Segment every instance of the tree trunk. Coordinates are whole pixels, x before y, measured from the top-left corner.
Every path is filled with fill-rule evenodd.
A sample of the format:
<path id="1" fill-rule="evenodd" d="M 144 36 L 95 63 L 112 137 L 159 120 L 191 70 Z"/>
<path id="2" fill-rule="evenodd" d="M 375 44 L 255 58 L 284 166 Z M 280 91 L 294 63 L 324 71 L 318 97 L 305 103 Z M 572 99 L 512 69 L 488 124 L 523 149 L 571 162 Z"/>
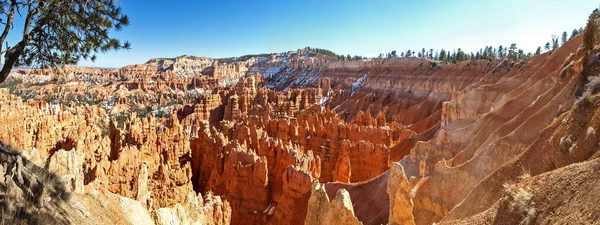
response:
<path id="1" fill-rule="evenodd" d="M 1 70 L 0 71 L 0 83 L 4 82 L 8 77 L 15 63 L 16 63 L 20 56 L 23 52 L 26 46 L 26 42 L 23 40 L 13 47 L 7 50 L 6 54 L 5 55 L 5 62 Z"/>

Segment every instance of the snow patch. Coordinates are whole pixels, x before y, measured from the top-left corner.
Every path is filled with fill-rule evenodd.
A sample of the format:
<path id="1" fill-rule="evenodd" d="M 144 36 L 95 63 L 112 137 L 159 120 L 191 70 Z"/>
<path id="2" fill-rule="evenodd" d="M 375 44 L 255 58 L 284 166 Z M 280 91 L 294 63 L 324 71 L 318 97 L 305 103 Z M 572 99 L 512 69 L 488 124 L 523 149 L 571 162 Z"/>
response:
<path id="1" fill-rule="evenodd" d="M 196 88 L 192 90 L 191 89 L 190 93 L 195 94 L 200 94 L 200 95 L 204 93 L 204 89 L 200 88 Z"/>
<path id="2" fill-rule="evenodd" d="M 288 75 L 293 74 L 296 70 L 296 68 L 286 68 L 285 71 Z"/>
<path id="3" fill-rule="evenodd" d="M 311 52 L 312 51 L 308 51 L 304 56 L 304 58 L 308 58 L 310 56 Z"/>
<path id="4" fill-rule="evenodd" d="M 323 97 L 315 104 L 318 104 L 322 106 L 326 105 L 325 104 L 329 99 L 329 97 L 325 96 L 327 97 Z"/>
<path id="5" fill-rule="evenodd" d="M 356 90 L 366 78 L 367 75 L 366 74 L 362 77 L 361 77 L 354 82 L 352 83 L 351 92 L 351 96 L 353 96 Z"/>
<path id="6" fill-rule="evenodd" d="M 272 68 L 267 68 L 264 73 L 264 78 L 268 78 L 280 72 L 281 70 L 281 68 L 279 67 L 274 67 Z"/>

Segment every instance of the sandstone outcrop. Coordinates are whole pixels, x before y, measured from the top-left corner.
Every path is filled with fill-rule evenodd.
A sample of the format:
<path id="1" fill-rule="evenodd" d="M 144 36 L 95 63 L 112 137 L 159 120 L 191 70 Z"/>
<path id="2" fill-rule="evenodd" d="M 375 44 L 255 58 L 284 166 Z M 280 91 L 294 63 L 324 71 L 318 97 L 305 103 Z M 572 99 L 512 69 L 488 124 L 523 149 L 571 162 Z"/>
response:
<path id="1" fill-rule="evenodd" d="M 162 58 L 117 69 L 100 69 L 73 67 L 38 70 L 21 70 L 12 77 L 7 89 L 0 89 L 0 141 L 21 151 L 2 155 L 4 180 L 12 189 L 0 193 L 28 204 L 28 214 L 45 213 L 46 206 L 75 213 L 57 219 L 58 223 L 98 218 L 111 223 L 209 224 L 374 224 L 491 223 L 495 221 L 553 223 L 566 222 L 562 217 L 584 222 L 593 221 L 594 210 L 578 208 L 572 201 L 564 204 L 587 214 L 576 220 L 577 212 L 552 202 L 546 195 L 566 202 L 567 197 L 558 193 L 560 187 L 582 195 L 573 196 L 575 200 L 595 199 L 592 192 L 593 181 L 585 181 L 596 164 L 599 98 L 595 80 L 600 70 L 600 51 L 577 36 L 555 50 L 516 62 L 505 60 L 477 60 L 446 64 L 415 57 L 344 61 L 302 49 L 295 52 L 223 59 L 184 56 L 170 59 Z M 74 201 L 57 197 L 58 203 L 31 197 L 41 187 L 31 180 L 39 170 L 53 174 L 49 187 L 68 194 Z M 20 181 L 12 168 L 36 168 Z M 547 188 L 541 182 L 556 182 L 557 188 Z M 562 174 L 575 177 L 571 184 Z M 47 190 L 42 194 L 51 194 L 57 190 Z"/>
<path id="2" fill-rule="evenodd" d="M 567 166 L 535 177 L 524 178 L 516 183 L 509 183 L 504 185 L 501 198 L 488 209 L 479 213 L 463 219 L 447 221 L 439 224 L 494 224 L 496 220 L 512 224 L 558 224 L 562 223 L 593 224 L 597 219 L 596 212 L 592 203 L 598 201 L 598 196 L 595 192 L 598 180 L 598 171 L 600 162 L 597 158 L 592 160 Z"/>
<path id="3" fill-rule="evenodd" d="M 413 218 L 415 224 L 428 224 L 440 222 L 455 224 L 530 223 L 551 223 L 563 220 L 550 214 L 556 209 L 547 199 L 542 200 L 532 192 L 536 189 L 547 189 L 539 181 L 531 184 L 530 180 L 538 180 L 555 170 L 558 174 L 564 172 L 561 168 L 574 163 L 593 159 L 596 155 L 596 122 L 589 120 L 594 117 L 597 106 L 596 88 L 587 81 L 598 74 L 599 63 L 596 49 L 581 48 L 581 37 L 576 37 L 552 52 L 536 56 L 525 62 L 510 63 L 506 62 L 493 62 L 492 66 L 483 69 L 484 73 L 479 79 L 459 91 L 454 91 L 449 101 L 442 104 L 440 129 L 431 140 L 421 139 L 400 162 L 405 172 L 406 180 L 393 182 L 408 185 L 404 192 L 411 193 L 404 203 L 413 202 L 402 211 L 390 209 L 390 224 L 395 211 Z M 369 181 L 346 185 L 353 200 L 360 197 L 364 192 L 355 191 L 383 181 L 377 178 Z M 569 211 L 563 208 L 562 215 L 568 218 L 578 214 L 578 210 Z M 373 208 L 380 205 L 376 200 L 367 200 L 362 202 Z M 357 213 L 362 222 L 380 218 L 372 215 L 365 217 Z M 390 201 L 397 202 L 397 197 L 390 196 Z M 340 187 L 335 182 L 329 186 Z M 580 221 L 588 221 L 589 217 L 585 217 Z M 542 207 L 542 214 L 536 211 Z M 355 210 L 361 207 L 355 204 Z"/>
<path id="4" fill-rule="evenodd" d="M 18 97 L 8 94 L 6 89 L 0 89 L 0 109 L 4 114 L 2 118 L 3 126 L 8 132 L 0 138 L 4 143 L 13 145 L 23 150 L 18 153 L 4 153 L 3 166 L 10 173 L 27 168 L 32 171 L 22 171 L 23 177 L 14 182 L 30 185 L 21 193 L 8 193 L 1 195 L 8 198 L 16 194 L 18 198 L 38 199 L 62 201 L 51 208 L 43 209 L 39 205 L 29 210 L 28 215 L 23 215 L 24 220 L 30 216 L 35 219 L 37 214 L 47 215 L 42 218 L 53 215 L 58 217 L 47 221 L 56 221 L 60 223 L 67 221 L 84 221 L 90 217 L 103 218 L 102 214 L 109 213 L 109 221 L 119 224 L 155 222 L 149 215 L 157 207 L 173 207 L 177 204 L 185 202 L 186 193 L 193 191 L 190 181 L 191 175 L 189 160 L 185 165 L 184 154 L 189 154 L 189 142 L 182 128 L 177 122 L 160 124 L 162 122 L 154 118 L 141 119 L 133 116 L 120 126 L 112 122 L 105 121 L 106 115 L 103 110 L 96 107 L 62 107 L 39 101 L 24 102 Z M 202 214 L 206 221 L 215 221 L 214 224 L 230 224 L 231 209 L 227 201 L 210 196 L 206 203 Z M 93 211 L 95 199 L 88 201 L 90 192 L 112 204 L 126 206 L 113 208 L 111 212 L 101 212 Z M 84 214 L 72 214 L 60 215 L 48 214 L 43 210 L 53 210 L 57 213 L 75 210 Z M 149 216 L 120 221 L 129 213 L 140 214 L 144 213 Z M 51 197 L 27 197 L 38 193 L 51 194 Z M 68 200 L 52 193 L 57 191 L 73 198 Z M 38 190 L 40 185 L 54 190 L 42 191 Z M 22 207 L 28 207 L 34 203 L 25 202 Z M 2 184 L 11 185 L 9 180 L 3 180 Z M 7 175 L 7 177 L 19 177 L 14 175 Z M 10 190 L 18 190 L 11 186 Z M 122 196 L 115 196 L 111 192 Z M 158 152 L 157 147 L 163 150 Z"/>
<path id="5" fill-rule="evenodd" d="M 396 162 L 392 166 L 390 169 L 390 176 L 387 185 L 387 193 L 389 194 L 390 208 L 389 223 L 390 225 L 399 224 L 415 224 L 412 210 L 413 210 L 412 194 L 411 185 L 408 181 L 403 168 L 402 165 Z"/>
<path id="6" fill-rule="evenodd" d="M 309 208 L 305 222 L 305 224 L 327 225 L 328 224 L 363 224 L 354 216 L 354 212 L 352 202 L 347 191 L 343 189 L 339 189 L 334 199 L 330 202 L 325 190 L 325 186 L 319 183 L 314 183 L 313 185 L 311 197 L 310 197 L 308 206 Z"/>
<path id="7" fill-rule="evenodd" d="M 333 181 L 336 182 L 340 182 L 349 183 L 350 181 L 351 172 L 350 161 L 348 156 L 340 156 L 337 161 L 336 164 L 335 169 L 333 172 Z"/>
<path id="8" fill-rule="evenodd" d="M 17 152 L 4 146 L 0 146 L 0 181 L 3 187 L 0 193 L 1 218 L 4 223 L 43 223 L 66 224 L 70 220 L 60 214 L 67 214 L 68 210 L 65 206 L 71 196 L 69 192 L 58 176 L 48 172 L 32 163 Z"/>
<path id="9" fill-rule="evenodd" d="M 84 153 L 80 151 L 76 151 L 72 148 L 71 151 L 65 151 L 64 149 L 60 149 L 53 154 L 49 160 L 48 170 L 53 173 L 57 174 L 61 177 L 62 181 L 70 192 L 80 193 L 84 193 L 84 175 L 82 170 L 84 161 Z"/>
<path id="10" fill-rule="evenodd" d="M 204 200 L 201 195 L 190 192 L 186 196 L 186 198 L 183 204 L 177 203 L 172 208 L 160 208 L 154 211 L 153 214 L 155 221 L 159 224 L 204 224 L 219 225 L 230 224 L 231 220 L 231 209 L 227 202 L 222 202 L 220 198 L 209 193 Z"/>

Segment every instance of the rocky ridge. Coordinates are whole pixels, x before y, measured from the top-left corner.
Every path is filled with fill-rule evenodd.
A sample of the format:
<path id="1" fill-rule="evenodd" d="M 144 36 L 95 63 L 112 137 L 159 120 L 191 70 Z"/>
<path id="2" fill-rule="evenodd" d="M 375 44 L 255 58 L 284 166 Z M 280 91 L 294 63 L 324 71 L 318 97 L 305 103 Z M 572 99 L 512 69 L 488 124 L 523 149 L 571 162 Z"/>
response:
<path id="1" fill-rule="evenodd" d="M 342 61 L 306 50 L 262 56 L 219 60 L 188 56 L 171 59 L 154 59 L 142 64 L 117 69 L 69 68 L 19 71 L 0 93 L 0 121 L 4 126 L 0 141 L 20 150 L 6 154 L 2 168 L 21 168 L 30 177 L 36 177 L 37 169 L 55 175 L 49 187 L 64 185 L 64 192 L 76 198 L 46 205 L 35 204 L 33 212 L 77 207 L 81 215 L 58 216 L 60 222 L 71 223 L 94 217 L 125 223 L 292 224 L 371 224 L 492 223 L 499 220 L 525 223 L 565 221 L 548 213 L 556 209 L 563 218 L 573 218 L 576 212 L 555 204 L 540 193 L 564 199 L 555 189 L 543 187 L 539 182 L 552 180 L 574 191 L 563 175 L 594 168 L 597 142 L 595 79 L 600 64 L 596 39 L 585 39 L 581 34 L 558 49 L 521 61 L 469 61 L 448 65 L 418 58 L 382 59 Z M 24 181 L 18 179 L 9 184 L 23 190 L 10 196 L 25 196 L 37 187 L 22 188 Z M 576 181 L 587 188 L 594 183 L 584 181 L 590 174 L 582 174 Z M 596 31 L 597 25 L 591 23 L 585 32 Z M 592 221 L 594 216 L 582 216 L 581 222 Z M 127 217 L 133 212 L 140 212 L 140 217 Z"/>

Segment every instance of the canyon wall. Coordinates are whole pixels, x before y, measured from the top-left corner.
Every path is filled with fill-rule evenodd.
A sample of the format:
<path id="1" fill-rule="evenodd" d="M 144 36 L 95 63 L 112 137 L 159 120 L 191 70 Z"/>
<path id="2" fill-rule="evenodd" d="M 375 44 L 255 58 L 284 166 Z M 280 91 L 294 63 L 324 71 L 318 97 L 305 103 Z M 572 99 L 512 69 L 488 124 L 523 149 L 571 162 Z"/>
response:
<path id="1" fill-rule="evenodd" d="M 130 117 L 122 127 L 118 127 L 114 121 L 108 122 L 105 111 L 95 106 L 66 107 L 33 100 L 23 102 L 19 97 L 9 94 L 7 89 L 0 89 L 0 120 L 4 131 L 0 137 L 1 142 L 21 151 L 11 158 L 13 160 L 30 162 L 56 175 L 64 185 L 65 191 L 75 193 L 73 202 L 79 201 L 90 205 L 95 201 L 88 201 L 92 192 L 94 197 L 110 204 L 120 204 L 124 201 L 140 206 L 136 210 L 145 215 L 155 214 L 159 217 L 174 215 L 180 216 L 177 220 L 205 221 L 210 224 L 230 224 L 231 209 L 228 202 L 210 193 L 204 196 L 195 193 L 191 184 L 190 146 L 182 128 L 175 119 L 163 123 L 152 117 L 141 119 L 134 116 Z M 95 215 L 107 213 L 113 216 L 122 216 L 126 209 L 116 208 L 109 212 L 88 212 Z M 3 167 L 21 169 L 7 159 Z M 43 181 L 34 169 L 30 179 Z M 85 221 L 85 218 L 75 216 L 68 220 Z M 86 212 L 97 206 L 87 205 Z M 20 180 L 13 181 L 20 187 L 20 182 L 28 182 Z M 188 214 L 172 211 L 181 209 Z M 148 221 L 161 223 L 159 219 Z M 113 197 L 113 193 L 120 197 Z"/>
<path id="2" fill-rule="evenodd" d="M 594 119 L 597 111 L 596 83 L 591 82 L 600 73 L 598 48 L 587 48 L 582 45 L 582 37 L 578 36 L 566 43 L 560 48 L 521 62 L 488 62 L 478 79 L 449 94 L 450 99 L 440 104 L 439 130 L 430 140 L 420 140 L 398 163 L 403 175 L 395 175 L 406 179 L 386 179 L 393 169 L 375 178 L 362 182 L 346 184 L 328 183 L 328 189 L 346 190 L 350 193 L 357 219 L 367 224 L 393 223 L 402 224 L 412 223 L 419 224 L 494 224 L 500 221 L 510 224 L 556 223 L 567 218 L 584 223 L 595 220 L 590 216 L 577 217 L 586 203 L 572 203 L 573 210 L 559 206 L 553 199 L 567 199 L 572 195 L 561 190 L 556 185 L 569 190 L 586 193 L 593 179 L 591 175 L 572 175 L 587 169 L 594 170 L 596 161 L 598 141 L 596 137 L 597 124 Z M 382 206 L 383 195 L 389 193 L 388 206 Z M 388 213 L 383 217 L 374 213 L 385 207 Z M 309 207 L 309 216 L 321 208 L 317 206 Z M 365 195 L 380 196 L 375 199 L 364 198 Z M 334 196 L 333 192 L 328 191 L 328 197 Z M 576 188 L 573 182 L 583 186 Z M 388 188 L 377 188 L 387 184 Z"/>
<path id="3" fill-rule="evenodd" d="M 585 46 L 581 36 L 577 36 L 558 49 L 515 62 L 507 60 L 477 60 L 446 64 L 420 58 L 381 59 L 342 61 L 304 49 L 298 51 L 265 56 L 219 59 L 185 56 L 169 59 L 152 59 L 146 63 L 117 69 L 100 69 L 69 67 L 40 70 L 20 70 L 0 92 L 1 142 L 16 149 L 0 153 L 5 162 L 0 168 L 2 173 L 14 176 L 12 168 L 21 168 L 29 178 L 47 176 L 39 170 L 56 175 L 50 186 L 68 193 L 86 207 L 81 215 L 69 215 L 68 221 L 76 222 L 95 217 L 126 223 L 278 224 L 433 224 L 493 223 L 495 219 L 524 223 L 556 223 L 576 214 L 541 195 L 565 199 L 557 190 L 538 183 L 553 181 L 569 190 L 591 191 L 594 183 L 585 181 L 591 174 L 577 175 L 576 171 L 595 170 L 598 140 L 596 136 L 598 100 L 595 80 L 600 70 L 599 48 Z M 22 202 L 29 191 L 23 179 L 3 180 L 19 191 L 9 194 Z M 46 206 L 71 210 L 80 207 L 66 198 Z M 572 187 L 563 174 L 572 174 L 583 188 Z M 576 221 L 589 222 L 595 218 L 585 215 Z M 47 210 L 38 203 L 34 212 Z M 555 208 L 561 217 L 548 214 Z"/>

